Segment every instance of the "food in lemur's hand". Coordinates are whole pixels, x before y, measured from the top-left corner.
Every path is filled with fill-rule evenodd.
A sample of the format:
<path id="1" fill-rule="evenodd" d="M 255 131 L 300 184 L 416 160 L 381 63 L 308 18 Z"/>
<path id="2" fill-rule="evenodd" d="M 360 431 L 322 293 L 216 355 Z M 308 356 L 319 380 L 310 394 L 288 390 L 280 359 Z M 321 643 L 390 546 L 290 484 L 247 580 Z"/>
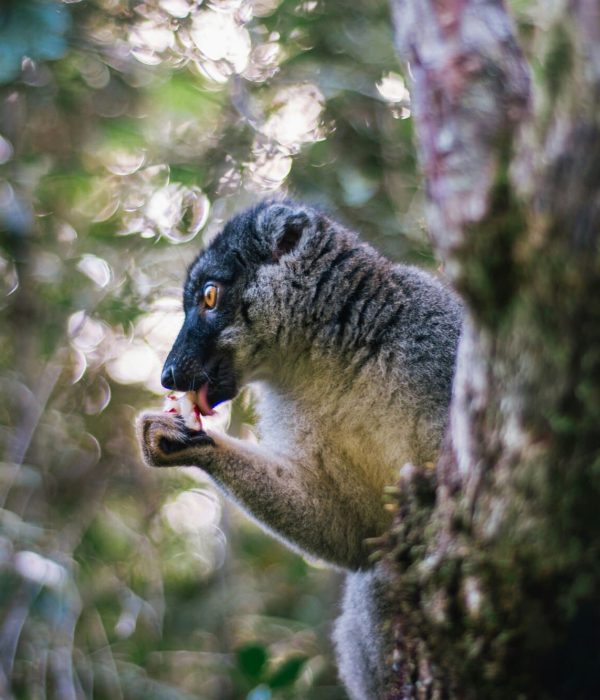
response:
<path id="1" fill-rule="evenodd" d="M 189 429 L 195 431 L 199 431 L 203 430 L 203 425 L 201 416 L 209 416 L 214 415 L 215 411 L 210 407 L 206 397 L 207 384 L 196 391 L 190 391 L 183 393 L 171 393 L 166 396 L 163 408 L 163 412 L 178 414 L 183 418 L 185 426 Z"/>

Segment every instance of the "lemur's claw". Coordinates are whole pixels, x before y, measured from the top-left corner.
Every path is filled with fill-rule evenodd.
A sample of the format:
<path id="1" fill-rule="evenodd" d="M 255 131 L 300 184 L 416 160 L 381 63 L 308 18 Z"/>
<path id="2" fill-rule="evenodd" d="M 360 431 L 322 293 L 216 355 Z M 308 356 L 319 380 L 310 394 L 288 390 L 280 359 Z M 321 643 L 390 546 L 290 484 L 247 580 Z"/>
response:
<path id="1" fill-rule="evenodd" d="M 145 462 L 151 466 L 176 466 L 190 463 L 187 458 L 182 460 L 182 454 L 186 449 L 207 446 L 216 446 L 214 441 L 205 431 L 194 431 L 186 427 L 180 415 L 161 413 L 143 413 L 138 420 L 138 432 Z"/>

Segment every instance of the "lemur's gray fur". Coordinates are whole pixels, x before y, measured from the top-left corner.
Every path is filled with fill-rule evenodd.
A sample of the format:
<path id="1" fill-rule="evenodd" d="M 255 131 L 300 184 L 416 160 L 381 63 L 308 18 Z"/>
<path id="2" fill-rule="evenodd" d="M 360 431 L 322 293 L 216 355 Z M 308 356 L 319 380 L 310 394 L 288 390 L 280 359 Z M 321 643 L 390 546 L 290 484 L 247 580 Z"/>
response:
<path id="1" fill-rule="evenodd" d="M 415 268 L 391 263 L 351 232 L 312 209 L 285 200 L 265 202 L 234 218 L 190 267 L 184 293 L 185 323 L 164 368 L 163 383 L 170 388 L 194 391 L 207 382 L 210 405 L 235 396 L 239 387 L 251 382 L 258 386 L 259 445 L 214 432 L 190 433 L 177 416 L 161 413 L 143 413 L 138 426 L 146 462 L 154 466 L 195 465 L 206 471 L 215 483 L 263 526 L 292 547 L 348 571 L 343 611 L 334 631 L 340 673 L 353 700 L 373 700 L 384 696 L 385 674 L 380 621 L 384 604 L 378 592 L 383 573 L 369 565 L 365 539 L 382 534 L 391 522 L 381 499 L 385 485 L 396 483 L 399 468 L 407 462 L 418 464 L 435 459 L 445 427 L 462 312 L 455 296 L 433 277 Z M 207 281 L 219 284 L 219 302 L 214 310 L 202 307 L 202 295 Z"/>

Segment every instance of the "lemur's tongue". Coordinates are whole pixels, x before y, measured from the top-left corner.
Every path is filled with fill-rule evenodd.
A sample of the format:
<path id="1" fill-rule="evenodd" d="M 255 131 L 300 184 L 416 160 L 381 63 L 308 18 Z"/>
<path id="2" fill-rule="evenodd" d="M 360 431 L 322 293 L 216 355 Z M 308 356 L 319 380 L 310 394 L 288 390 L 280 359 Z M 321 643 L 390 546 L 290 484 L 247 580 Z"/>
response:
<path id="1" fill-rule="evenodd" d="M 197 392 L 195 396 L 195 403 L 199 406 L 200 412 L 203 416 L 209 416 L 214 414 L 214 411 L 211 406 L 209 402 L 207 397 L 208 387 L 208 383 L 204 383 Z"/>

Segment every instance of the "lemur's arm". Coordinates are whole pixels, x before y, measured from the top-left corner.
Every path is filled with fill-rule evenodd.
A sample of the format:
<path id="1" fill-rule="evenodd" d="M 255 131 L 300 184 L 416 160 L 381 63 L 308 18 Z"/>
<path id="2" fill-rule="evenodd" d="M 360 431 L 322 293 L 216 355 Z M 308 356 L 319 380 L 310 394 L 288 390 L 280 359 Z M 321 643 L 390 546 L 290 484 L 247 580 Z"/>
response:
<path id="1" fill-rule="evenodd" d="M 262 447 L 211 431 L 195 433 L 187 430 L 179 418 L 163 413 L 146 413 L 141 416 L 138 424 L 145 460 L 150 466 L 197 466 L 207 472 L 219 487 L 231 496 L 261 523 L 292 544 L 312 555 L 345 568 L 356 569 L 366 566 L 368 554 L 363 538 L 377 534 L 348 503 L 344 503 L 332 482 L 324 482 L 315 468 L 307 468 L 300 462 L 286 461 Z"/>

